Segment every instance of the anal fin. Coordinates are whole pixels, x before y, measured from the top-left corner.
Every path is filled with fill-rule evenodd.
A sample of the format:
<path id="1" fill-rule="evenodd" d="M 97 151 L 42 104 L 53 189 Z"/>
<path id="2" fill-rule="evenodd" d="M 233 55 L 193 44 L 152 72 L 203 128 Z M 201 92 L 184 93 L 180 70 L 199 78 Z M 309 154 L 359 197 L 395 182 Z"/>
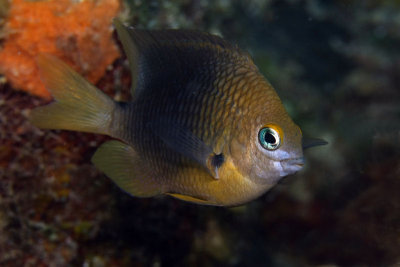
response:
<path id="1" fill-rule="evenodd" d="M 95 165 L 98 168 L 114 181 L 121 189 L 134 196 L 139 197 L 149 197 L 157 195 L 161 193 L 161 187 L 156 178 L 152 173 L 151 169 L 147 167 L 145 163 L 138 155 L 132 147 L 119 141 L 113 140 L 114 141 L 109 141 L 101 145 L 93 156 L 92 161 Z"/>
<path id="2" fill-rule="evenodd" d="M 167 194 L 173 197 L 181 200 L 198 204 L 208 205 L 212 205 L 207 200 L 191 196 L 187 195 L 180 194 L 176 193 L 169 193 Z"/>

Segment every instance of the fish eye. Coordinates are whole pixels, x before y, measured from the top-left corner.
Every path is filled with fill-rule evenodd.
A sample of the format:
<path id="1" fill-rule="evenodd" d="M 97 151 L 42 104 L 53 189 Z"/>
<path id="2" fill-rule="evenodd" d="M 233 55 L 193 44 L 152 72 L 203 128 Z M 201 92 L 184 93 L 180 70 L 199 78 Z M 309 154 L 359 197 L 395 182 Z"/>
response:
<path id="1" fill-rule="evenodd" d="M 260 144 L 264 148 L 271 151 L 276 150 L 279 146 L 281 142 L 281 140 L 279 134 L 277 130 L 271 127 L 263 127 L 259 132 L 258 136 Z"/>

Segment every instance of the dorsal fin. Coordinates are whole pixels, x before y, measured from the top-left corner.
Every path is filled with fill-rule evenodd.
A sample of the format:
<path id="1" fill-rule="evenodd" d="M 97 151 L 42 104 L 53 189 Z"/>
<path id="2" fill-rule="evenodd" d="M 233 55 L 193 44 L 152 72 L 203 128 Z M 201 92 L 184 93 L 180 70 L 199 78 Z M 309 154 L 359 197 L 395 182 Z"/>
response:
<path id="1" fill-rule="evenodd" d="M 116 19 L 114 19 L 114 25 L 116 29 L 124 50 L 128 59 L 131 71 L 131 77 L 132 81 L 131 90 L 132 97 L 134 97 L 135 93 L 135 89 L 137 81 L 138 73 L 138 68 L 137 64 L 139 55 L 138 54 L 139 52 L 131 36 L 131 33 L 128 27 L 124 26 L 120 20 Z"/>
<path id="2" fill-rule="evenodd" d="M 220 37 L 210 34 L 194 30 L 141 30 L 125 26 L 119 21 L 115 19 L 114 23 L 130 64 L 132 76 L 132 95 L 135 100 L 143 91 L 153 85 L 163 84 L 163 79 L 171 80 L 171 73 L 173 77 L 189 69 L 197 71 L 203 75 L 212 72 L 210 69 L 220 63 L 231 63 L 235 64 L 241 62 L 255 68 L 255 66 L 248 53 L 242 51 L 235 45 L 231 44 Z"/>
<path id="3" fill-rule="evenodd" d="M 182 48 L 186 46 L 199 47 L 208 47 L 211 49 L 220 49 L 231 50 L 237 52 L 241 52 L 237 46 L 231 44 L 218 36 L 196 30 L 178 29 L 152 30 L 143 30 L 132 28 L 127 28 L 139 51 L 143 51 L 151 49 L 164 49 L 170 46 L 178 46 Z"/>

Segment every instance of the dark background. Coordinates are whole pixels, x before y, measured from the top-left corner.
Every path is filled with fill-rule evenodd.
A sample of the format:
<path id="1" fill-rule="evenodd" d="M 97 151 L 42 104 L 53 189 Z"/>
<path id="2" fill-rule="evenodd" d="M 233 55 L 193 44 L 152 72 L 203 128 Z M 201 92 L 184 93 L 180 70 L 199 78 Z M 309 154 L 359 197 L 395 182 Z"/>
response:
<path id="1" fill-rule="evenodd" d="M 250 52 L 261 71 L 274 86 L 292 117 L 307 135 L 326 139 L 330 145 L 306 151 L 307 164 L 305 168 L 257 200 L 238 208 L 222 208 L 193 205 L 167 197 L 147 199 L 132 198 L 121 191 L 89 162 L 94 150 L 106 139 L 100 136 L 63 131 L 40 131 L 26 121 L 29 110 L 45 102 L 40 99 L 14 90 L 7 84 L 0 84 L 0 122 L 0 143 L 0 266 L 123 266 L 221 266 L 236 266 L 371 265 L 391 265 L 400 261 L 400 2 L 372 0 L 362 1 L 273 0 L 227 1 L 223 0 L 126 1 L 125 21 L 140 28 L 193 28 L 219 34 Z M 123 97 L 128 98 L 129 72 L 123 59 L 119 59 L 97 85 L 111 95 L 115 95 L 115 80 L 122 75 L 121 86 Z"/>

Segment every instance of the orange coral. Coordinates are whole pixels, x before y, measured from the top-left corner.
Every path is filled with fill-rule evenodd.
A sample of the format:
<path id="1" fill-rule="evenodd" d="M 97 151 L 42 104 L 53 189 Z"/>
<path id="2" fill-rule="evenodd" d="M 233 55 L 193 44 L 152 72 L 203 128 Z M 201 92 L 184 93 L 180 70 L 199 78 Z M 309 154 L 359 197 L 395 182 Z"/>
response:
<path id="1" fill-rule="evenodd" d="M 50 53 L 66 61 L 93 83 L 97 82 L 103 75 L 107 66 L 113 62 L 119 55 L 119 51 L 112 39 L 112 18 L 116 16 L 120 8 L 120 0 L 90 0 L 78 1 L 70 0 L 36 1 L 12 0 L 5 28 L 9 34 L 0 51 L 0 73 L 4 74 L 14 87 L 45 98 L 52 98 L 40 80 L 37 67 L 34 58 L 41 52 Z"/>

